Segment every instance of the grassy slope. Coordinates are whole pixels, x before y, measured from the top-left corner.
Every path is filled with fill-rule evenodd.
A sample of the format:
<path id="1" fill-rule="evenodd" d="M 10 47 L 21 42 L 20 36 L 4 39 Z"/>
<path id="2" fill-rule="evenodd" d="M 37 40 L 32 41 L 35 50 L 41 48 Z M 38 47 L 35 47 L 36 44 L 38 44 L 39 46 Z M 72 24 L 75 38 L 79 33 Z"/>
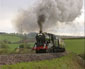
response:
<path id="1" fill-rule="evenodd" d="M 72 52 L 79 54 L 83 54 L 85 51 L 84 50 L 85 46 L 84 48 L 85 44 L 84 46 L 85 39 L 67 39 L 69 40 L 65 40 L 66 46 L 66 50 Z"/>
<path id="2" fill-rule="evenodd" d="M 12 42 L 16 42 L 21 40 L 21 38 L 15 35 L 7 34 L 4 34 L 0 35 L 0 41 L 6 40 Z M 13 51 L 14 51 L 15 48 L 19 46 L 19 44 L 7 44 L 8 48 L 9 46 L 7 53 L 9 53 Z"/>
<path id="3" fill-rule="evenodd" d="M 13 52 L 15 49 L 16 48 L 20 45 L 18 44 L 8 44 L 9 48 L 9 52 Z"/>
<path id="4" fill-rule="evenodd" d="M 83 66 L 78 62 L 80 62 L 82 61 L 78 58 L 80 57 L 75 56 L 77 55 L 71 53 L 71 54 L 68 55 L 63 57 L 51 60 L 47 60 L 35 62 L 34 60 L 34 62 L 22 63 L 11 65 L 7 65 L 1 66 L 1 69 L 84 69 Z M 76 57 L 76 58 L 75 59 L 75 57 Z"/>
<path id="5" fill-rule="evenodd" d="M 2 35 L 0 35 L 0 40 L 2 41 L 3 40 L 7 40 L 12 42 L 16 42 L 20 40 L 20 37 L 18 37 L 14 35 L 11 35 L 7 34 L 9 35 L 5 34 L 7 35 L 4 34 Z"/>

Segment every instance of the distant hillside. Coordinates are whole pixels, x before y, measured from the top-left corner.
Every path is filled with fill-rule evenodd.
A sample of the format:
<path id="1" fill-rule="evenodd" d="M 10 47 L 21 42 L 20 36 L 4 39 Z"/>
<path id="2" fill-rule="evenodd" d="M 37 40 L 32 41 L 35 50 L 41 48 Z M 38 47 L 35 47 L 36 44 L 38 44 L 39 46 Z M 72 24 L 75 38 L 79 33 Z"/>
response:
<path id="1" fill-rule="evenodd" d="M 37 33 L 35 32 L 31 32 L 28 34 L 26 34 L 22 35 L 24 34 L 14 33 L 10 33 L 0 32 L 1 37 L 2 35 L 6 35 L 9 36 L 7 35 L 11 36 L 9 35 L 20 37 L 27 38 L 31 39 L 29 38 L 34 39 Z M 56 35 L 56 37 L 60 37 L 61 38 L 66 39 L 79 38 L 85 38 L 85 36 L 73 36 L 61 35 Z"/>
<path id="2" fill-rule="evenodd" d="M 85 36 L 69 36 L 65 35 L 67 36 L 63 35 L 56 35 L 56 37 L 59 37 L 65 39 L 63 38 L 67 39 L 78 38 L 85 38 Z M 30 38 L 35 38 L 35 37 L 37 33 L 36 32 L 32 32 L 28 34 L 27 37 Z"/>
<path id="3" fill-rule="evenodd" d="M 73 38 L 77 39 L 81 38 L 79 39 L 84 38 L 85 38 L 85 36 L 64 36 L 66 35 L 62 36 L 58 35 L 58 37 L 65 39 L 75 39 Z"/>
<path id="4" fill-rule="evenodd" d="M 0 34 L 7 34 L 4 32 L 0 32 Z"/>
<path id="5" fill-rule="evenodd" d="M 35 38 L 35 37 L 37 33 L 35 32 L 30 32 L 32 33 L 27 34 L 27 38 Z"/>

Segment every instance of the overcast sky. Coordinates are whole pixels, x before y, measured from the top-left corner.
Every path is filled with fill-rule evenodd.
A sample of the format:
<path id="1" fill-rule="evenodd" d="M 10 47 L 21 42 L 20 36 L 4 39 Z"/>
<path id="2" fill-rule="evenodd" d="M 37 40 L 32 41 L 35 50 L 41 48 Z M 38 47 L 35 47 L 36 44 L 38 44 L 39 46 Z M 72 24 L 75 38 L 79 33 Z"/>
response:
<path id="1" fill-rule="evenodd" d="M 16 32 L 16 31 L 13 25 L 13 21 L 17 14 L 18 12 L 19 14 L 19 11 L 23 9 L 27 9 L 29 5 L 30 7 L 35 0 L 0 0 L 0 32 L 6 32 L 11 33 L 12 32 Z M 66 34 L 75 34 L 75 31 L 76 33 L 77 34 L 84 35 L 84 11 L 85 13 L 84 9 L 84 7 L 81 12 L 83 13 L 80 15 L 81 16 L 77 18 L 75 24 L 75 25 L 79 25 L 75 27 L 78 27 L 76 29 L 72 29 L 73 25 L 72 27 L 68 25 L 66 26 L 63 25 L 60 29 L 59 27 L 59 31 L 56 31 L 55 29 L 57 28 L 54 28 L 54 33 L 55 32 Z M 60 24 L 59 25 L 60 27 Z M 77 30 L 77 33 L 76 31 Z"/>
<path id="2" fill-rule="evenodd" d="M 27 9 L 28 6 L 32 4 L 30 3 L 33 3 L 33 0 L 0 0 L 0 32 L 15 32 L 16 30 L 14 28 L 12 23 L 14 19 L 17 14 L 17 12 L 23 9 Z"/>

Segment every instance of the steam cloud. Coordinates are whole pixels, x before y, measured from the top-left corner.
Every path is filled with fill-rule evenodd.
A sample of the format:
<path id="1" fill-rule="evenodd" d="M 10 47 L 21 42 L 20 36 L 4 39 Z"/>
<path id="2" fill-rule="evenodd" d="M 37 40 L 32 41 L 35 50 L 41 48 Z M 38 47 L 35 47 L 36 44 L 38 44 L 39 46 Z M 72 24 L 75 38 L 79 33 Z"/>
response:
<path id="1" fill-rule="evenodd" d="M 82 7 L 83 1 L 84 0 L 36 0 L 35 4 L 34 2 L 33 5 L 30 7 L 28 7 L 28 10 L 25 10 L 20 13 L 16 20 L 15 25 L 18 31 L 19 32 L 23 31 L 24 32 L 31 32 L 39 30 L 40 27 L 40 30 L 47 30 L 52 27 L 56 25 L 58 21 L 59 22 L 63 23 L 61 22 L 69 23 L 69 22 L 71 23 L 74 19 L 80 15 L 81 11 L 80 11 Z"/>

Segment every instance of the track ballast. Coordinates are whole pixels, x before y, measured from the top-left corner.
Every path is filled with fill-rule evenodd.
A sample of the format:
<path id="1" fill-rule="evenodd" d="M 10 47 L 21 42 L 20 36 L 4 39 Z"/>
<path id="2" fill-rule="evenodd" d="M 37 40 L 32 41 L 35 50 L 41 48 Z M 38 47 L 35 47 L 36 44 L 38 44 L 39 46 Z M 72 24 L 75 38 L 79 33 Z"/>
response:
<path id="1" fill-rule="evenodd" d="M 49 60 L 54 58 L 58 58 L 62 56 L 64 56 L 68 53 L 65 52 L 63 53 L 50 53 L 36 54 L 19 54 L 5 55 L 0 55 L 0 65 L 14 64 L 22 62 L 26 62 L 35 61 L 45 60 Z"/>

